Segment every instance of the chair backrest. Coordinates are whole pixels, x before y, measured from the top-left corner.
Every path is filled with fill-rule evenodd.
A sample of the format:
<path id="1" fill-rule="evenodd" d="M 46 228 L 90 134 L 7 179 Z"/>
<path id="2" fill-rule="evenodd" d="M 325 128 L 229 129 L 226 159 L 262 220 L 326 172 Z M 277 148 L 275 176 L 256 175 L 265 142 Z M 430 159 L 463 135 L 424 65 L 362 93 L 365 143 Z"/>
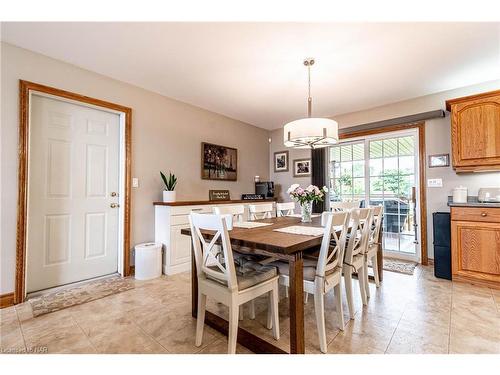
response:
<path id="1" fill-rule="evenodd" d="M 367 250 L 371 227 L 373 214 L 373 208 L 361 208 L 359 209 L 354 209 L 350 211 L 350 234 L 346 249 L 344 260 L 346 264 L 351 264 L 355 255 L 360 254 L 364 254 Z"/>
<path id="2" fill-rule="evenodd" d="M 379 243 L 379 238 L 381 227 L 383 216 L 383 207 L 384 206 L 381 205 L 377 206 L 372 206 L 373 220 L 372 228 L 371 228 L 369 241 L 369 245 Z"/>
<path id="3" fill-rule="evenodd" d="M 213 213 L 219 215 L 230 215 L 232 216 L 234 221 L 238 222 L 242 222 L 244 217 L 244 206 L 242 205 L 225 205 L 223 206 L 219 206 L 213 207 Z"/>
<path id="4" fill-rule="evenodd" d="M 295 208 L 295 202 L 287 202 L 285 203 L 277 203 L 276 205 L 277 217 L 280 217 L 289 215 L 294 214 Z"/>
<path id="5" fill-rule="evenodd" d="M 330 210 L 334 212 L 339 211 L 344 211 L 349 210 L 356 209 L 360 207 L 360 201 L 352 201 L 350 202 L 331 202 L 330 205 Z"/>
<path id="6" fill-rule="evenodd" d="M 326 212 L 321 216 L 325 218 L 325 228 L 320 250 L 316 271 L 316 275 L 320 277 L 324 277 L 331 271 L 338 266 L 342 266 L 344 255 L 346 239 L 348 231 L 348 226 L 350 214 L 349 212 Z"/>
<path id="7" fill-rule="evenodd" d="M 273 209 L 273 205 L 274 204 L 270 203 L 269 204 L 249 205 L 250 220 L 258 220 L 263 219 L 272 218 Z"/>
<path id="8" fill-rule="evenodd" d="M 238 288 L 235 268 L 231 245 L 226 224 L 226 219 L 223 215 L 190 213 L 189 218 L 190 226 L 198 278 L 206 278 L 207 276 L 227 285 L 229 289 L 233 290 Z M 213 231 L 216 233 L 209 242 L 202 235 L 202 230 L 209 231 Z M 221 250 L 223 253 L 223 257 L 218 256 Z"/>

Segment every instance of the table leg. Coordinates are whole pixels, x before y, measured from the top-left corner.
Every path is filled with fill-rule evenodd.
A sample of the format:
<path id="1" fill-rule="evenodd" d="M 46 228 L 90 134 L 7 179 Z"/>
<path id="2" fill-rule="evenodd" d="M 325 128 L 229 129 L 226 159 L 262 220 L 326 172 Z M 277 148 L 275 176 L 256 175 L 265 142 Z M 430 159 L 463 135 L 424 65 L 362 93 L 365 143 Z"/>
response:
<path id="1" fill-rule="evenodd" d="M 289 281 L 290 327 L 290 353 L 295 354 L 301 354 L 305 353 L 304 326 L 303 278 L 303 263 L 302 252 L 296 252 L 292 260 L 289 261 Z"/>
<path id="2" fill-rule="evenodd" d="M 197 316 L 198 294 L 198 280 L 197 276 L 196 263 L 193 246 L 191 242 L 191 274 L 192 296 L 192 316 L 196 318 Z"/>

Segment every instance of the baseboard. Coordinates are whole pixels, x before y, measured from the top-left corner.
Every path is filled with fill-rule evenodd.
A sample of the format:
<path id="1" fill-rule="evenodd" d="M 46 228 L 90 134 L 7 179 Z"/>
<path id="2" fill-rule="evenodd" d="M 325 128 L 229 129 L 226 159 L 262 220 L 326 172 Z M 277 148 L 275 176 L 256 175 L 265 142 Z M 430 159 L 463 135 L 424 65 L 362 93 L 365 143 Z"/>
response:
<path id="1" fill-rule="evenodd" d="M 4 308 L 9 307 L 14 305 L 14 292 L 10 292 L 12 293 L 8 293 L 1 295 L 0 296 L 0 308 Z"/>
<path id="2" fill-rule="evenodd" d="M 180 265 L 171 266 L 163 265 L 163 274 L 167 275 L 171 275 L 189 271 L 191 270 L 191 264 L 189 261 L 188 263 L 178 264 Z"/>

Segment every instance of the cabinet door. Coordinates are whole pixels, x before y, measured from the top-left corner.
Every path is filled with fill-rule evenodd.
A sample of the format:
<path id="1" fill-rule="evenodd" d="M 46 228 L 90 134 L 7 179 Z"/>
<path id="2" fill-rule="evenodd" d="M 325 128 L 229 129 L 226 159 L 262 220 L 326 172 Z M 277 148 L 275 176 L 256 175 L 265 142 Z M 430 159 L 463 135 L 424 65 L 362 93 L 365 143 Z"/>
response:
<path id="1" fill-rule="evenodd" d="M 452 264 L 453 276 L 463 276 L 467 278 L 478 279 L 487 281 L 500 282 L 500 223 L 494 223 L 469 222 L 459 221 L 452 221 Z"/>
<path id="2" fill-rule="evenodd" d="M 189 225 L 172 225 L 171 228 L 171 252 L 170 257 L 171 265 L 173 266 L 181 264 L 188 263 L 191 261 L 191 237 L 183 234 L 181 234 L 181 230 L 189 227 Z"/>
<path id="3" fill-rule="evenodd" d="M 494 96 L 492 97 L 473 100 L 469 102 L 459 103 L 452 106 L 452 131 L 453 163 L 454 167 L 490 167 L 497 170 L 500 163 L 500 96 Z"/>

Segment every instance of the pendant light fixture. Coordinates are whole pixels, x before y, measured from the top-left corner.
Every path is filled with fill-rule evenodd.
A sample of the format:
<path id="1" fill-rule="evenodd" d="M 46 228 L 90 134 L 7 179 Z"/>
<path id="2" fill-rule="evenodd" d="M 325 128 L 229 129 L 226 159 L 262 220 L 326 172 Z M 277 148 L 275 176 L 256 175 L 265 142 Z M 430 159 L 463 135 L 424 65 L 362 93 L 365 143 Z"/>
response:
<path id="1" fill-rule="evenodd" d="M 308 117 L 295 120 L 284 125 L 284 145 L 288 147 L 297 148 L 308 148 L 312 149 L 330 146 L 334 144 L 338 143 L 338 123 L 332 119 L 311 117 L 312 108 L 311 85 L 311 67 L 316 61 L 312 58 L 308 58 L 303 61 L 308 70 Z"/>

